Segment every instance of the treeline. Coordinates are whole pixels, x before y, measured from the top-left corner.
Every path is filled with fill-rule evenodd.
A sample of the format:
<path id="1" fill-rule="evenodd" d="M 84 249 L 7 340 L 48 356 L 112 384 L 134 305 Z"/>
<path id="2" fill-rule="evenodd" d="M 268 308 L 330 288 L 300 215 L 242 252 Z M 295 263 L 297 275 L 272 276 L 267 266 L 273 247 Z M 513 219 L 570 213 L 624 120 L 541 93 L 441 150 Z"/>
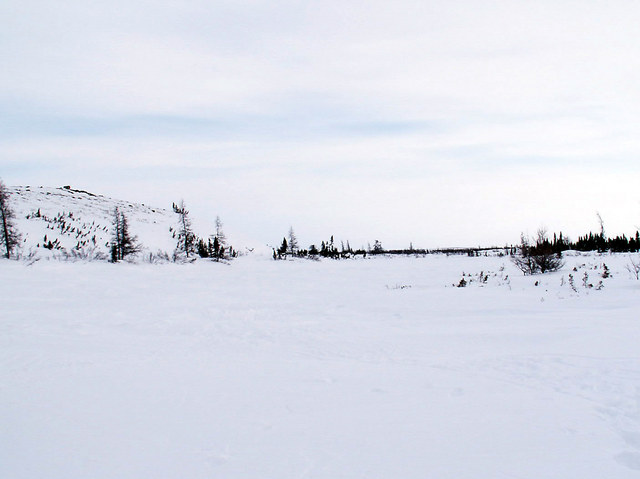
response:
<path id="1" fill-rule="evenodd" d="M 591 251 L 620 253 L 625 252 L 640 252 L 640 232 L 638 231 L 632 236 L 621 235 L 611 238 L 606 237 L 604 233 L 596 234 L 592 232 L 579 237 L 577 241 L 570 241 L 562 232 L 554 233 L 552 237 L 548 237 L 545 231 L 539 231 L 533 245 L 523 239 L 519 245 L 466 248 L 448 248 L 432 249 L 414 248 L 412 243 L 409 248 L 401 249 L 385 249 L 379 239 L 365 248 L 353 249 L 348 242 L 340 241 L 340 245 L 336 244 L 333 236 L 317 245 L 312 243 L 308 248 L 300 248 L 294 230 L 290 228 L 288 235 L 283 238 L 279 247 L 273 249 L 273 259 L 280 260 L 288 257 L 345 259 L 360 256 L 365 257 L 369 255 L 420 255 L 435 254 L 481 256 L 492 253 L 501 256 L 514 256 L 524 254 L 530 256 L 546 256 L 550 254 L 561 256 L 564 251 L 571 250 L 587 252 Z M 544 271 L 547 267 L 543 264 L 540 268 Z"/>
<path id="2" fill-rule="evenodd" d="M 586 252 L 590 251 L 624 253 L 625 252 L 636 252 L 640 251 L 640 232 L 636 231 L 634 236 L 628 237 L 624 234 L 611 238 L 607 237 L 602 233 L 597 233 L 590 232 L 583 236 L 579 236 L 576 241 L 571 241 L 563 236 L 562 231 L 558 234 L 554 233 L 553 238 L 547 240 L 545 247 L 549 247 L 556 253 L 561 253 L 568 250 L 572 250 Z"/>
<path id="3" fill-rule="evenodd" d="M 385 249 L 379 240 L 360 248 L 352 248 L 349 241 L 336 242 L 333 236 L 305 248 L 301 247 L 292 227 L 277 248 L 273 246 L 273 259 L 278 260 L 293 257 L 316 259 L 321 258 L 341 259 L 381 255 L 404 255 L 449 254 L 475 256 L 491 254 L 529 258 L 543 258 L 547 261 L 550 254 L 560 256 L 567 250 L 623 253 L 640 251 L 640 230 L 630 236 L 622 235 L 606 237 L 602 220 L 598 214 L 601 226 L 601 233 L 590 232 L 573 241 L 560 232 L 549 237 L 543 229 L 532 242 L 523 237 L 521 244 L 498 247 L 427 249 L 413 247 L 398 249 Z M 39 210 L 27 215 L 27 219 L 45 220 L 48 230 L 75 239 L 75 247 L 65 249 L 58 238 L 46 234 L 36 247 L 81 255 L 85 253 L 94 258 L 103 258 L 103 253 L 91 253 L 99 250 L 99 233 L 110 232 L 112 237 L 104 245 L 110 253 L 109 258 L 115 263 L 142 252 L 143 248 L 136 237 L 130 234 L 128 219 L 122 210 L 116 208 L 113 213 L 111 228 L 95 223 L 85 223 L 74 217 L 72 212 L 58 214 L 54 217 L 48 217 Z M 173 253 L 160 251 L 155 255 L 178 261 L 190 261 L 198 257 L 221 261 L 237 257 L 238 253 L 228 242 L 219 217 L 215 218 L 213 234 L 199 238 L 192 229 L 189 213 L 183 201 L 172 205 L 173 212 L 177 215 L 176 225 L 168 229 L 176 243 Z M 9 204 L 9 191 L 0 180 L 0 254 L 8 258 L 15 256 L 21 237 L 15 226 L 15 214 Z M 544 272 L 549 267 L 543 263 L 535 267 Z"/>
<path id="4" fill-rule="evenodd" d="M 340 241 L 339 246 L 332 235 L 328 240 L 320 241 L 318 247 L 315 243 L 306 248 L 300 248 L 294 230 L 290 228 L 288 235 L 283 238 L 279 247 L 273 248 L 272 255 L 274 260 L 280 260 L 292 257 L 316 259 L 321 258 L 341 259 L 381 255 L 423 256 L 429 254 L 436 254 L 480 256 L 489 252 L 496 252 L 500 255 L 511 255 L 516 253 L 517 247 L 513 246 L 497 247 L 455 248 L 433 249 L 415 248 L 411 242 L 409 248 L 395 249 L 385 249 L 379 240 L 375 240 L 373 244 L 368 244 L 366 248 L 362 247 L 356 249 L 352 248 L 349 241 Z"/>
<path id="5" fill-rule="evenodd" d="M 292 228 L 290 228 L 288 235 L 283 238 L 282 242 L 278 248 L 273 248 L 273 259 L 278 260 L 285 259 L 289 256 L 303 258 L 330 258 L 334 259 L 349 258 L 358 255 L 366 256 L 367 251 L 360 249 L 354 250 L 347 240 L 347 243 L 341 242 L 340 247 L 335 244 L 333 234 L 328 241 L 321 241 L 317 247 L 315 243 L 306 248 L 299 248 L 297 238 Z"/>
<path id="6" fill-rule="evenodd" d="M 376 240 L 372 247 L 370 244 L 366 249 L 362 248 L 355 249 L 351 247 L 349 241 L 342 241 L 337 246 L 333 235 L 327 240 L 322 240 L 318 245 L 312 244 L 307 248 L 299 248 L 297 238 L 292 228 L 290 228 L 288 235 L 284 237 L 279 247 L 273 249 L 273 260 L 281 260 L 290 257 L 306 258 L 315 259 L 319 258 L 346 259 L 361 256 L 387 254 L 426 254 L 428 250 L 413 250 L 412 248 L 405 250 L 385 250 L 380 241 Z"/>

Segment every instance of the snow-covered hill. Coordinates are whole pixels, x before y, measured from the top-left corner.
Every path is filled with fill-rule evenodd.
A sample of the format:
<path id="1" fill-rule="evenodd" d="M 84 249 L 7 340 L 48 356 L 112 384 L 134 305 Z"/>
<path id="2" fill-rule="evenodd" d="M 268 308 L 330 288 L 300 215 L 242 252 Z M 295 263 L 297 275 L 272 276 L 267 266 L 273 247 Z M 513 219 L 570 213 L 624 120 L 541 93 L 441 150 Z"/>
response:
<path id="1" fill-rule="evenodd" d="M 59 188 L 25 186 L 8 188 L 11 195 L 11 204 L 16 214 L 16 225 L 22 237 L 21 251 L 24 256 L 53 257 L 67 256 L 87 258 L 104 257 L 108 255 L 114 209 L 117 208 L 127 216 L 131 233 L 136 236 L 147 254 L 161 251 L 171 253 L 176 245 L 169 228 L 175 226 L 175 214 L 167 210 L 110 198 L 67 186 Z"/>

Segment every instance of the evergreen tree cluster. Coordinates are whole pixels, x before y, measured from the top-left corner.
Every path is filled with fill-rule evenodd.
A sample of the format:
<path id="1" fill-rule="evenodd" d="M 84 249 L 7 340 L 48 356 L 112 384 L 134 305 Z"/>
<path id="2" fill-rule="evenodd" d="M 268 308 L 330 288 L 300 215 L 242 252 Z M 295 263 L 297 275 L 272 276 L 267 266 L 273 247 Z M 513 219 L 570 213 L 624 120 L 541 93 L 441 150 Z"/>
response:
<path id="1" fill-rule="evenodd" d="M 178 216 L 178 226 L 174 233 L 174 237 L 178 240 L 174 258 L 177 258 L 183 255 L 187 258 L 197 253 L 199 257 L 212 259 L 218 261 L 237 257 L 237 253 L 227 242 L 226 236 L 223 230 L 223 223 L 218 215 L 215 220 L 215 233 L 210 236 L 207 240 L 198 237 L 193 231 L 189 217 L 189 211 L 185 208 L 184 200 L 179 205 L 173 204 L 173 210 Z"/>
<path id="2" fill-rule="evenodd" d="M 636 230 L 635 235 L 628 237 L 624 234 L 611 238 L 606 237 L 603 230 L 599 233 L 590 232 L 582 236 L 579 236 L 577 241 L 571 241 L 564 236 L 562 232 L 553 235 L 553 239 L 548 241 L 552 249 L 555 253 L 561 253 L 568 250 L 572 250 L 584 252 L 594 251 L 603 252 L 613 252 L 617 253 L 628 252 L 636 252 L 640 251 L 640 232 Z"/>
<path id="3" fill-rule="evenodd" d="M 594 251 L 596 250 L 601 252 L 605 251 L 618 252 L 635 252 L 640 251 L 640 232 L 636 231 L 635 235 L 629 238 L 625 235 L 617 236 L 613 238 L 608 238 L 604 237 L 600 234 L 594 234 L 590 232 L 588 235 L 582 236 L 574 243 L 570 243 L 570 249 L 581 251 Z"/>
<path id="4" fill-rule="evenodd" d="M 341 259 L 350 258 L 359 255 L 365 256 L 369 253 L 363 249 L 359 249 L 355 250 L 350 246 L 349 241 L 345 242 L 341 240 L 340 247 L 336 245 L 333 234 L 328 240 L 321 241 L 319 248 L 315 243 L 310 245 L 307 249 L 298 248 L 298 243 L 293 229 L 291 228 L 287 237 L 284 237 L 279 248 L 273 250 L 273 258 L 277 260 L 287 258 L 287 256 L 313 259 L 322 258 Z"/>
<path id="5" fill-rule="evenodd" d="M 198 239 L 197 248 L 197 252 L 200 257 L 212 259 L 215 261 L 221 261 L 223 260 L 237 257 L 237 253 L 232 246 L 226 246 L 221 242 L 217 236 L 213 236 L 213 238 L 209 238 L 205 241 L 202 237 Z"/>
<path id="6" fill-rule="evenodd" d="M 424 249 L 414 249 L 412 242 L 408 248 L 404 249 L 385 249 L 379 240 L 374 240 L 373 247 L 370 243 L 367 248 L 352 249 L 349 241 L 341 241 L 338 247 L 333 235 L 327 240 L 320 241 L 319 248 L 316 243 L 312 244 L 306 249 L 297 248 L 297 239 L 292 249 L 291 243 L 295 236 L 292 229 L 290 229 L 288 236 L 283 238 L 281 245 L 277 249 L 273 248 L 273 256 L 274 260 L 285 259 L 289 256 L 314 259 L 320 258 L 341 259 L 346 259 L 360 256 L 365 257 L 369 255 L 423 255 L 433 252 L 447 252 L 450 250 L 437 250 L 431 251 Z M 472 251 L 468 249 L 454 251 L 457 253 Z"/>

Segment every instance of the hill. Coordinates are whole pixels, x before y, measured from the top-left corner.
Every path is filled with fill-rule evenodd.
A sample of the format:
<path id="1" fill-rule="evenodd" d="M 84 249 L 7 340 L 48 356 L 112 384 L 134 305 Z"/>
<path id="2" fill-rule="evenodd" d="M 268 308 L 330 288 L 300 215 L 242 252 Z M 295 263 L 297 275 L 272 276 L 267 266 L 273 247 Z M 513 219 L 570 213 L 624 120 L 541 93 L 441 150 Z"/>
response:
<path id="1" fill-rule="evenodd" d="M 170 229 L 175 225 L 175 215 L 167 210 L 111 198 L 66 186 L 58 188 L 44 187 L 17 186 L 8 188 L 11 195 L 11 204 L 16 214 L 16 225 L 22 236 L 21 245 L 22 254 L 26 256 L 99 258 L 108 256 L 113 212 L 116 207 L 128 217 L 131 234 L 137 236 L 145 254 L 164 252 L 171 253 L 176 245 Z"/>

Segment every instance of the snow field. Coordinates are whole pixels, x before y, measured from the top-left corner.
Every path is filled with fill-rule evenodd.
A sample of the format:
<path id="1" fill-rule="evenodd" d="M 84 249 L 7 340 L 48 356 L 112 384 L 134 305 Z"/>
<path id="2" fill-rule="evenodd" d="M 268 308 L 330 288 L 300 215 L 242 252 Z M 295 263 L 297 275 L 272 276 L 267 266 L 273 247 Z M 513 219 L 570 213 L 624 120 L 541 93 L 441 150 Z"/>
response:
<path id="1" fill-rule="evenodd" d="M 562 272 L 525 278 L 505 258 L 428 256 L 424 258 L 381 258 L 347 261 L 272 261 L 265 257 L 243 257 L 229 265 L 201 262 L 189 265 L 172 265 L 38 262 L 30 266 L 5 260 L 0 266 L 1 303 L 0 326 L 0 477 L 15 478 L 465 478 L 632 478 L 640 472 L 640 372 L 639 339 L 640 284 L 624 269 L 628 255 L 568 255 Z M 469 279 L 489 275 L 487 282 L 473 281 L 465 288 L 455 288 L 464 272 Z M 613 274 L 596 290 L 604 261 Z M 575 276 L 576 292 L 566 284 L 569 273 Z M 585 270 L 595 287 L 582 286 Z"/>

